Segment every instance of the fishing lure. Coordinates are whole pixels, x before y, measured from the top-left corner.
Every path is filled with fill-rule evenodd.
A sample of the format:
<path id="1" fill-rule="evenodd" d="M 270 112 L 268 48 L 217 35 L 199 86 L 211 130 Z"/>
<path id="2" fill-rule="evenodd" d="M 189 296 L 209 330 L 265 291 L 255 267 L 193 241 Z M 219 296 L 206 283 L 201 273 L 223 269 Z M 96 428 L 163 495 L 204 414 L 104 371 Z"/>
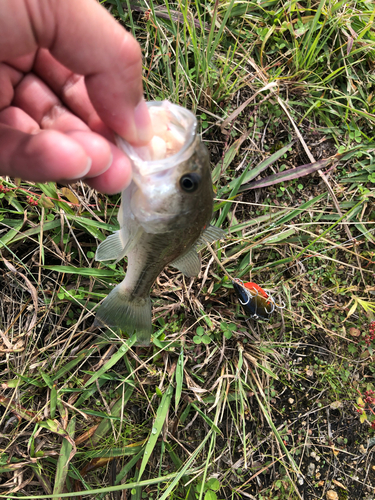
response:
<path id="1" fill-rule="evenodd" d="M 256 283 L 250 282 L 245 283 L 239 279 L 235 278 L 232 282 L 235 291 L 241 305 L 246 313 L 250 315 L 251 318 L 258 319 L 268 320 L 270 315 L 274 312 L 275 308 L 278 307 L 273 298 L 273 297 L 258 285 Z"/>

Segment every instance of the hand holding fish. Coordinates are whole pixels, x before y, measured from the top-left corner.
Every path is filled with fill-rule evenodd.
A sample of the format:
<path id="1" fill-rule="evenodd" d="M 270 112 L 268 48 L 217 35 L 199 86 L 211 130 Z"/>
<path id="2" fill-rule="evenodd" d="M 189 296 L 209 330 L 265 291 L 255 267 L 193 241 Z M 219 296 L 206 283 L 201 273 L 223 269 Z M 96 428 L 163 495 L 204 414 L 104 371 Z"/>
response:
<path id="1" fill-rule="evenodd" d="M 66 0 L 46 1 L 6 0 L 0 3 L 0 175 L 9 175 L 35 181 L 71 180 L 82 178 L 98 190 L 109 193 L 119 192 L 130 182 L 131 170 L 129 159 L 114 144 L 113 130 L 134 145 L 147 144 L 151 138 L 150 120 L 143 96 L 141 73 L 142 65 L 140 46 L 96 0 Z"/>

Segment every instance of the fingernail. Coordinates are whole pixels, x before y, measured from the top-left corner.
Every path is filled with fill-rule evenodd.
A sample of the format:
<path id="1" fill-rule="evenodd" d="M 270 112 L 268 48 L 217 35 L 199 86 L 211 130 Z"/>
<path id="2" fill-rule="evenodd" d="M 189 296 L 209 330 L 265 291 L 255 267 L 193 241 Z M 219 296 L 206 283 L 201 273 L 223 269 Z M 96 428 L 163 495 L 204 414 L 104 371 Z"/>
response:
<path id="1" fill-rule="evenodd" d="M 136 107 L 134 113 L 134 118 L 136 130 L 136 139 L 139 144 L 147 144 L 152 138 L 154 134 L 149 113 L 148 108 L 146 102 L 142 99 Z"/>
<path id="2" fill-rule="evenodd" d="M 74 180 L 84 178 L 89 171 L 90 171 L 92 164 L 92 160 L 89 156 L 86 165 L 86 167 L 78 174 L 75 176 L 70 178 L 70 180 Z"/>
<path id="3" fill-rule="evenodd" d="M 110 159 L 108 163 L 101 169 L 100 170 L 97 168 L 92 172 L 88 175 L 86 175 L 86 179 L 90 179 L 94 177 L 96 177 L 103 174 L 104 173 L 110 168 L 113 162 L 113 154 L 114 153 L 110 152 Z"/>
<path id="4" fill-rule="evenodd" d="M 106 168 L 102 171 L 104 172 L 108 170 L 112 164 L 113 162 L 113 154 L 111 151 L 110 155 L 110 159 L 107 165 L 106 164 Z"/>

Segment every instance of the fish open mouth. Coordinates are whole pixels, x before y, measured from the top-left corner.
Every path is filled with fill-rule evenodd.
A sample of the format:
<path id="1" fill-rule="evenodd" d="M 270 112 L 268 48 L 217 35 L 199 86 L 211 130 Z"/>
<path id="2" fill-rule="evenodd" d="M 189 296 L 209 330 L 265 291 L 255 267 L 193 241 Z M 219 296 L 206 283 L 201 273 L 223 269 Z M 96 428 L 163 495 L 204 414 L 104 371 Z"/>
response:
<path id="1" fill-rule="evenodd" d="M 193 151 L 196 137 L 197 121 L 195 116 L 190 111 L 173 104 L 168 101 L 153 101 L 147 103 L 154 131 L 154 136 L 148 145 L 140 147 L 133 147 L 121 138 L 117 136 L 116 140 L 117 144 L 131 159 L 136 170 L 142 176 L 153 174 L 173 167 L 177 164 L 189 158 Z"/>

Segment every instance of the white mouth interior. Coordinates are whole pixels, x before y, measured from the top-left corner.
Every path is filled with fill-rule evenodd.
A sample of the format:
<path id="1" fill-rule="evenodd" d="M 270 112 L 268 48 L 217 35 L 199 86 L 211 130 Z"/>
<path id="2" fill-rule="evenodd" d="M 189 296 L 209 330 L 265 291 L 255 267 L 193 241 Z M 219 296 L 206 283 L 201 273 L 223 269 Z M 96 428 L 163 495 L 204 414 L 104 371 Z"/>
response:
<path id="1" fill-rule="evenodd" d="M 154 132 L 154 135 L 151 141 L 147 147 L 149 155 L 148 161 L 160 160 L 171 156 L 178 153 L 187 139 L 187 131 L 183 128 L 182 124 L 176 123 L 168 106 L 149 107 L 150 116 Z"/>
<path id="2" fill-rule="evenodd" d="M 191 112 L 184 108 L 173 104 L 168 101 L 153 101 L 147 103 L 154 132 L 154 135 L 150 143 L 145 146 L 135 148 L 118 136 L 116 140 L 118 146 L 129 156 L 133 163 L 133 167 L 142 175 L 150 174 L 173 167 L 175 164 L 187 159 L 191 156 L 196 134 L 197 122 L 195 117 Z"/>

